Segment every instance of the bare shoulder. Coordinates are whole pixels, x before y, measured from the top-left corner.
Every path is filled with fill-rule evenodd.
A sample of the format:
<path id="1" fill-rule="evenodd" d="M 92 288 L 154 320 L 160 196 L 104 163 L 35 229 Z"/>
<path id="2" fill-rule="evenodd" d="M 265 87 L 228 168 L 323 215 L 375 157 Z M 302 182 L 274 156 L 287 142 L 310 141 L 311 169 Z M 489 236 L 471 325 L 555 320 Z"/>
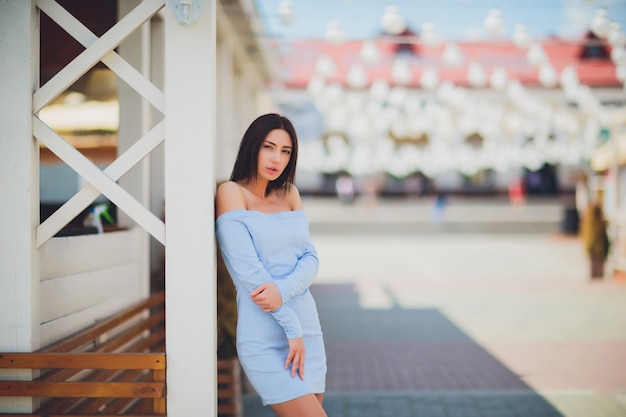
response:
<path id="1" fill-rule="evenodd" d="M 241 187 L 236 183 L 232 181 L 226 181 L 218 186 L 216 194 L 216 216 L 220 215 L 233 210 L 246 209 L 246 204 Z"/>
<path id="2" fill-rule="evenodd" d="M 303 206 L 301 198 L 299 191 L 295 185 L 291 185 L 287 191 L 286 198 L 290 206 L 292 211 L 301 210 Z"/>

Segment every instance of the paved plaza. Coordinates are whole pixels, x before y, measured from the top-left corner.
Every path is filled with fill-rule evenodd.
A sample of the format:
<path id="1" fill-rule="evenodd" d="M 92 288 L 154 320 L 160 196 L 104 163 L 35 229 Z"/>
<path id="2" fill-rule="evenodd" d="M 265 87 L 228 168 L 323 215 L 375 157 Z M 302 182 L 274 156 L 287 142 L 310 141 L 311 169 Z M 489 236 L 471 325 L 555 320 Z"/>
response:
<path id="1" fill-rule="evenodd" d="M 440 224 L 434 224 L 430 201 L 416 199 L 374 204 L 342 205 L 332 200 L 304 201 L 320 260 L 320 271 L 312 291 L 316 299 L 325 336 L 328 361 L 327 391 L 324 406 L 330 417 L 426 416 L 431 417 L 626 417 L 626 285 L 609 279 L 590 281 L 589 268 L 579 238 L 561 234 L 562 201 L 539 200 L 524 207 L 512 207 L 505 201 L 451 199 Z M 259 398 L 249 390 L 244 397 L 245 417 L 273 416 L 270 409 L 261 407 Z"/>

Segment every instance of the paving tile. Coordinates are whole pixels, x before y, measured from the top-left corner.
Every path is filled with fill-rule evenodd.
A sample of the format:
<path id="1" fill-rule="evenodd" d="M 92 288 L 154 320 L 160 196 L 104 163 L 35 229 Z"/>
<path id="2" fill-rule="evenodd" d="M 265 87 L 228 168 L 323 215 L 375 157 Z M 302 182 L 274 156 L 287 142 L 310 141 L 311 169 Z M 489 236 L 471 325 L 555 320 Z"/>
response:
<path id="1" fill-rule="evenodd" d="M 452 392 L 428 393 L 406 392 L 402 393 L 358 392 L 328 393 L 325 398 L 324 407 L 329 417 L 382 417 L 393 416 L 422 417 L 545 417 L 626 417 L 626 408 L 609 398 L 601 399 L 589 394 L 550 395 L 547 399 L 535 393 L 485 392 L 456 393 Z M 245 395 L 244 400 L 244 409 L 246 417 L 269 417 L 274 415 L 268 407 L 262 407 L 259 399 L 254 395 Z"/>

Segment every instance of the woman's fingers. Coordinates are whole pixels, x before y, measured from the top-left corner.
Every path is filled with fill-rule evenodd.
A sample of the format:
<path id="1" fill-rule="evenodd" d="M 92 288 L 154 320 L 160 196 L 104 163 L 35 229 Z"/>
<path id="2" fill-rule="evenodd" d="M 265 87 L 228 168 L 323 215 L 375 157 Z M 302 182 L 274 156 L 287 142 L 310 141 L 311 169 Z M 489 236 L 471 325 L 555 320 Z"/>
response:
<path id="1" fill-rule="evenodd" d="M 264 283 L 259 286 L 254 290 L 250 294 L 250 296 L 255 303 L 262 309 L 266 312 L 271 312 L 278 309 L 282 304 L 282 298 L 279 291 L 277 286 L 273 283 Z"/>
<path id="2" fill-rule="evenodd" d="M 253 290 L 250 294 L 250 296 L 254 298 L 260 294 L 262 292 L 263 292 L 267 284 L 261 284 Z"/>
<path id="3" fill-rule="evenodd" d="M 304 379 L 305 353 L 304 342 L 303 338 L 297 338 L 293 339 L 288 339 L 289 343 L 289 351 L 285 365 L 285 369 L 288 369 L 291 363 L 291 374 L 292 378 L 295 378 L 297 374 L 303 381 Z"/>
<path id="4" fill-rule="evenodd" d="M 299 361 L 298 369 L 298 373 L 301 380 L 304 380 L 304 354 L 302 354 Z M 294 377 L 295 377 L 295 375 L 291 376 Z"/>

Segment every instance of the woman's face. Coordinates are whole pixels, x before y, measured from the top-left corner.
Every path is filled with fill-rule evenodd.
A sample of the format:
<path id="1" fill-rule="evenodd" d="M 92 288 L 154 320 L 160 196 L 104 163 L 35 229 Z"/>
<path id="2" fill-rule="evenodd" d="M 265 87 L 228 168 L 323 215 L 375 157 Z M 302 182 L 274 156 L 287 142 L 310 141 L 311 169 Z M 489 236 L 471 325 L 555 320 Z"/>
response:
<path id="1" fill-rule="evenodd" d="M 290 160 L 292 151 L 292 144 L 290 136 L 285 130 L 279 129 L 273 129 L 266 137 L 259 150 L 257 167 L 258 171 L 257 173 L 258 177 L 271 181 L 276 180 L 283 172 L 287 166 Z"/>

